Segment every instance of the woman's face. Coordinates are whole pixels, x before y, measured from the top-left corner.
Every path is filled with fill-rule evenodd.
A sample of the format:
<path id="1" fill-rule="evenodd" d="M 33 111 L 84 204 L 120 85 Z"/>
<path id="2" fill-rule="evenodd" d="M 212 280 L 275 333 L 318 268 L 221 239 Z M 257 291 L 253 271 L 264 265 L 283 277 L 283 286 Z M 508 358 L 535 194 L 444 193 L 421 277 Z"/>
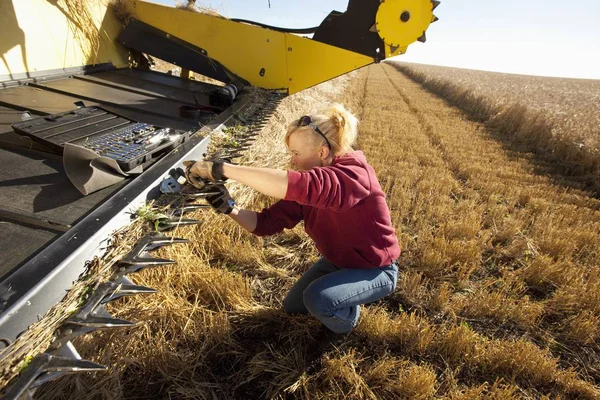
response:
<path id="1" fill-rule="evenodd" d="M 308 170 L 314 167 L 323 166 L 323 161 L 321 157 L 323 150 L 323 148 L 316 144 L 306 131 L 300 129 L 293 132 L 288 138 L 289 150 L 291 154 L 291 165 L 293 169 L 301 171 Z"/>

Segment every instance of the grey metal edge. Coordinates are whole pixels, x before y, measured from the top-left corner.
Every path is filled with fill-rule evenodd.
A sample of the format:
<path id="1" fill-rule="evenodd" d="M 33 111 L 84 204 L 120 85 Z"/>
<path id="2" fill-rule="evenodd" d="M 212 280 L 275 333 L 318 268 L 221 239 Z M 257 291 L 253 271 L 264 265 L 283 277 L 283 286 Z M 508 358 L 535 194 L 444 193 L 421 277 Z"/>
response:
<path id="1" fill-rule="evenodd" d="M 183 160 L 202 158 L 210 142 L 210 133 L 223 128 L 232 122 L 235 114 L 244 109 L 252 102 L 248 96 L 241 96 L 232 107 L 223 113 L 214 121 L 199 131 L 207 137 L 194 137 L 166 156 L 122 189 L 24 265 L 0 283 L 0 296 L 4 297 L 11 289 L 10 285 L 11 279 L 27 279 L 27 273 L 41 266 L 49 267 L 47 254 L 71 247 L 80 240 L 84 231 L 98 228 L 87 240 L 83 241 L 69 254 L 64 255 L 64 259 L 53 268 L 26 293 L 8 306 L 0 315 L 0 339 L 7 339 L 11 342 L 55 305 L 60 302 L 84 270 L 85 262 L 104 253 L 107 240 L 114 231 L 131 223 L 131 214 L 147 201 L 160 195 L 158 188 L 163 179 L 169 176 L 169 171 L 174 168 L 183 167 Z M 131 193 L 131 187 L 137 181 L 141 183 L 135 193 Z M 118 199 L 125 207 L 116 207 L 112 199 Z M 98 215 L 110 216 L 105 222 L 97 220 Z M 148 177 L 157 177 L 144 184 L 144 180 L 148 181 Z"/>

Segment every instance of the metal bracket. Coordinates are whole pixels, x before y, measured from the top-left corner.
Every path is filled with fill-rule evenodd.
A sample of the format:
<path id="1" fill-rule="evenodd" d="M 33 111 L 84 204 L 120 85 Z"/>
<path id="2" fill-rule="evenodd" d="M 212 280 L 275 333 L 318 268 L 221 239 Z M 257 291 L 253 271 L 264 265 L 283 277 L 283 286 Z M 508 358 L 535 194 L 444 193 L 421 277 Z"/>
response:
<path id="1" fill-rule="evenodd" d="M 183 187 L 181 183 L 174 177 L 172 176 L 169 176 L 162 181 L 159 187 L 161 193 L 165 194 L 168 193 L 180 193 Z"/>
<path id="2" fill-rule="evenodd" d="M 34 119 L 29 111 L 25 111 L 20 113 L 19 112 L 19 116 L 21 120 L 22 121 L 26 121 L 32 119 Z"/>

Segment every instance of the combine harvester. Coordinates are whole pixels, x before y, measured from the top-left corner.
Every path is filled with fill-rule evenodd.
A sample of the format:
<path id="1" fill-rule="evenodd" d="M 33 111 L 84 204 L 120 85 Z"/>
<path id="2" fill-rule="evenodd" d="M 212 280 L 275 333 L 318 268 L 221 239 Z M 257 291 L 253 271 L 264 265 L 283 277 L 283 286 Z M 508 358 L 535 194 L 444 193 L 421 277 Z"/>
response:
<path id="1" fill-rule="evenodd" d="M 165 193 L 180 192 L 182 203 L 154 226 L 159 232 L 197 221 L 181 218 L 186 212 L 208 206 L 200 201 L 211 191 L 182 193 L 183 160 L 205 158 L 212 133 L 236 125 L 262 126 L 282 96 L 292 94 L 362 67 L 405 52 L 411 43 L 425 40 L 425 30 L 437 19 L 432 12 L 440 2 L 428 0 L 350 0 L 346 12 L 332 11 L 317 28 L 287 29 L 133 0 L 112 1 L 100 0 L 5 0 L 0 2 L 2 33 L 0 40 L 0 215 L 2 230 L 0 249 L 0 395 L 7 399 L 28 398 L 39 385 L 69 372 L 102 370 L 106 367 L 81 359 L 70 340 L 97 329 L 133 325 L 110 316 L 102 306 L 117 297 L 153 291 L 133 284 L 126 275 L 149 266 L 171 264 L 175 261 L 152 258 L 148 252 L 162 245 L 186 241 L 156 233 L 143 237 L 130 253 L 113 262 L 111 278 L 94 286 L 77 307 L 53 319 L 57 326 L 49 325 L 51 341 L 31 334 L 33 324 L 50 319 L 47 313 L 64 299 L 83 274 L 89 274 L 90 261 L 105 256 L 110 236 L 132 222 L 131 213 Z M 217 156 L 236 158 L 258 133 L 247 130 L 234 147 L 220 149 Z M 181 78 L 151 70 L 152 56 L 182 67 Z M 189 79 L 193 72 L 223 83 L 211 84 Z M 251 93 L 264 88 L 262 101 Z M 28 346 L 39 351 L 23 352 Z"/>

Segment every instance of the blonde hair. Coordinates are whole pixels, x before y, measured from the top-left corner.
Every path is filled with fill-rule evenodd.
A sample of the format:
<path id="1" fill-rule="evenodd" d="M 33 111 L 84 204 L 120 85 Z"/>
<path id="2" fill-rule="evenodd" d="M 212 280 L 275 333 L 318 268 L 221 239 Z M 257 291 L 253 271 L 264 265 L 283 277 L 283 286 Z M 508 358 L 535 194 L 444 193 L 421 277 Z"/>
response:
<path id="1" fill-rule="evenodd" d="M 356 140 L 358 120 L 354 115 L 341 104 L 337 103 L 331 106 L 326 110 L 318 114 L 310 115 L 311 119 L 326 137 L 331 145 L 331 150 L 334 155 L 340 155 L 353 151 L 353 146 Z M 303 131 L 310 132 L 315 144 L 326 145 L 325 140 L 309 126 L 298 126 L 299 119 L 295 119 L 289 126 L 284 141 L 289 148 L 289 138 L 291 134 L 297 131 Z"/>

